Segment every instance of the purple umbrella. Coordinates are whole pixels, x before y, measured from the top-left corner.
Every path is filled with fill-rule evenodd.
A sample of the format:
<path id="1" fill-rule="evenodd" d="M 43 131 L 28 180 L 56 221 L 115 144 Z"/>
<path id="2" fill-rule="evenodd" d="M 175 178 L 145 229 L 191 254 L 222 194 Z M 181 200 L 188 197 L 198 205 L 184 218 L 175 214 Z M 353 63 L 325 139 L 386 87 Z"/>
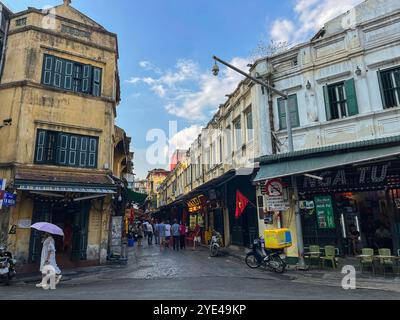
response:
<path id="1" fill-rule="evenodd" d="M 46 232 L 55 235 L 64 236 L 64 233 L 62 229 L 57 226 L 56 225 L 45 222 L 39 222 L 41 223 L 36 223 L 30 227 L 39 231 Z"/>

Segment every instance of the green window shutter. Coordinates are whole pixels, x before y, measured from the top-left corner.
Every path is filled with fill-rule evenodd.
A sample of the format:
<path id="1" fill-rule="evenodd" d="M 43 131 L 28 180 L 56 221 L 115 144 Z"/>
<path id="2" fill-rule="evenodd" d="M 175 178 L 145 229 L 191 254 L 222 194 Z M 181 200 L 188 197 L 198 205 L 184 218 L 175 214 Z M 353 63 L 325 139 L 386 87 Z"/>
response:
<path id="1" fill-rule="evenodd" d="M 82 88 L 82 92 L 87 93 L 91 93 L 92 89 L 92 67 L 89 65 L 85 65 L 83 68 L 83 75 Z"/>
<path id="2" fill-rule="evenodd" d="M 385 99 L 384 91 L 383 86 L 382 79 L 382 75 L 380 70 L 378 70 L 377 73 L 378 82 L 381 96 L 383 110 L 384 109 L 388 106 L 387 105 Z"/>
<path id="3" fill-rule="evenodd" d="M 45 85 L 51 85 L 52 83 L 53 74 L 54 62 L 54 57 L 47 55 L 45 55 L 44 58 L 43 66 L 42 83 Z"/>
<path id="4" fill-rule="evenodd" d="M 329 98 L 328 85 L 325 85 L 323 88 L 324 100 L 325 104 L 326 114 L 327 121 L 331 120 L 332 118 L 330 107 L 330 102 Z"/>
<path id="5" fill-rule="evenodd" d="M 46 148 L 47 132 L 44 130 L 39 130 L 37 131 L 36 150 L 35 163 L 41 164 L 42 163 L 46 163 L 47 158 L 46 157 Z"/>
<path id="6" fill-rule="evenodd" d="M 278 106 L 279 124 L 280 130 L 285 130 L 287 129 L 286 118 L 285 107 L 284 102 L 285 104 L 284 99 L 278 99 Z"/>
<path id="7" fill-rule="evenodd" d="M 97 139 L 91 138 L 89 141 L 89 149 L 88 166 L 92 168 L 98 167 L 97 166 Z"/>
<path id="8" fill-rule="evenodd" d="M 87 167 L 87 163 L 88 145 L 88 138 L 86 137 L 81 137 L 80 142 L 79 162 L 79 166 L 82 167 Z"/>
<path id="9" fill-rule="evenodd" d="M 63 64 L 63 60 L 56 58 L 55 59 L 54 77 L 53 84 L 54 86 L 60 88 L 62 87 L 62 80 Z"/>
<path id="10" fill-rule="evenodd" d="M 93 67 L 93 90 L 92 94 L 95 96 L 100 96 L 101 94 L 101 86 L 102 70 L 99 68 L 97 68 Z"/>
<path id="11" fill-rule="evenodd" d="M 77 155 L 78 141 L 78 137 L 76 136 L 71 136 L 70 139 L 69 146 L 68 165 L 71 166 L 76 166 L 77 162 Z"/>
<path id="12" fill-rule="evenodd" d="M 298 110 L 297 94 L 293 95 L 291 95 L 288 100 L 290 116 L 292 128 L 295 128 L 300 126 L 300 124 Z"/>
<path id="13" fill-rule="evenodd" d="M 60 134 L 60 138 L 59 140 L 60 144 L 58 145 L 59 149 L 59 164 L 63 165 L 67 165 L 67 161 L 69 142 L 69 136 L 65 134 Z"/>
<path id="14" fill-rule="evenodd" d="M 345 87 L 347 102 L 347 104 L 349 116 L 353 116 L 358 114 L 359 112 L 358 107 L 357 98 L 354 79 L 353 78 L 348 80 L 344 82 Z"/>
<path id="15" fill-rule="evenodd" d="M 64 88 L 67 90 L 72 90 L 73 72 L 73 63 L 71 62 L 66 61 L 65 63 L 64 84 Z"/>

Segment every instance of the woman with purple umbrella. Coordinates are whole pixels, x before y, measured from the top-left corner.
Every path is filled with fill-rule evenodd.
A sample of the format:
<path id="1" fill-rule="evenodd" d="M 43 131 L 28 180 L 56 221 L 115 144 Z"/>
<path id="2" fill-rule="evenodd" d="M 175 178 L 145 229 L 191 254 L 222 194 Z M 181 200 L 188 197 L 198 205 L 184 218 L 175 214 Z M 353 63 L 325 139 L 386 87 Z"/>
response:
<path id="1" fill-rule="evenodd" d="M 55 242 L 52 234 L 63 236 L 62 230 L 56 226 L 48 223 L 39 223 L 30 227 L 43 232 L 44 232 L 42 252 L 41 253 L 40 272 L 42 272 L 42 277 L 42 282 L 35 286 L 39 288 L 47 286 L 47 285 L 43 280 L 43 278 L 47 275 L 43 273 L 46 265 L 50 265 L 55 269 L 56 273 L 56 284 L 60 283 L 61 277 L 61 271 L 57 265 L 56 260 L 56 255 Z"/>

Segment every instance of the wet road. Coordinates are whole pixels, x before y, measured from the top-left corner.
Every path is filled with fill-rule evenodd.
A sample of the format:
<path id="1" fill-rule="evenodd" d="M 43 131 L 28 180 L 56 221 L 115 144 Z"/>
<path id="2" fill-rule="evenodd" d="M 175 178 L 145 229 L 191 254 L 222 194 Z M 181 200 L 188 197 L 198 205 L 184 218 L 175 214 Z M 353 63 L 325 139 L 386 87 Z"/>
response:
<path id="1" fill-rule="evenodd" d="M 129 254 L 129 264 L 125 266 L 110 266 L 98 268 L 96 272 L 90 272 L 78 273 L 60 284 L 55 291 L 47 291 L 35 288 L 34 283 L 18 283 L 8 287 L 0 287 L 0 299 L 19 299 L 34 300 L 38 299 L 81 300 L 89 299 L 148 300 L 238 300 L 323 299 L 400 299 L 400 294 L 395 292 L 375 290 L 357 290 L 347 291 L 339 287 L 300 282 L 289 273 L 282 275 L 275 274 L 262 270 L 250 270 L 243 262 L 232 257 L 209 258 L 208 251 L 204 249 L 194 252 L 190 250 L 175 252 L 171 250 L 160 251 L 159 247 L 146 247 L 132 249 Z"/>

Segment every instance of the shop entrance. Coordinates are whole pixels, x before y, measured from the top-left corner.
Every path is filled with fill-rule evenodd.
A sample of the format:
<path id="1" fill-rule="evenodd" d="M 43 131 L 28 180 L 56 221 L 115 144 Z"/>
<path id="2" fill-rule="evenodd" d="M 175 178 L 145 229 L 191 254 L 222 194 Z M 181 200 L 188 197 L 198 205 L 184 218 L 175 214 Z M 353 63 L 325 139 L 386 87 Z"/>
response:
<path id="1" fill-rule="evenodd" d="M 355 255 L 359 254 L 362 248 L 371 248 L 375 250 L 383 248 L 390 249 L 393 255 L 399 248 L 399 238 L 397 226 L 400 220 L 397 208 L 394 205 L 393 192 L 381 191 L 372 191 L 368 192 L 352 193 L 352 192 L 337 194 L 335 198 L 342 229 L 343 244 L 346 246 L 346 255 Z"/>
<path id="2" fill-rule="evenodd" d="M 90 201 L 73 202 L 67 204 L 63 202 L 59 203 L 42 200 L 35 200 L 32 223 L 41 222 L 48 222 L 56 225 L 63 229 L 65 236 L 64 238 L 56 236 L 54 238 L 56 243 L 57 261 L 61 264 L 71 261 L 75 261 L 86 260 L 86 253 L 88 237 L 88 226 L 90 205 Z M 39 263 L 41 256 L 41 233 L 33 229 L 31 233 L 29 257 L 29 262 L 34 263 Z"/>

